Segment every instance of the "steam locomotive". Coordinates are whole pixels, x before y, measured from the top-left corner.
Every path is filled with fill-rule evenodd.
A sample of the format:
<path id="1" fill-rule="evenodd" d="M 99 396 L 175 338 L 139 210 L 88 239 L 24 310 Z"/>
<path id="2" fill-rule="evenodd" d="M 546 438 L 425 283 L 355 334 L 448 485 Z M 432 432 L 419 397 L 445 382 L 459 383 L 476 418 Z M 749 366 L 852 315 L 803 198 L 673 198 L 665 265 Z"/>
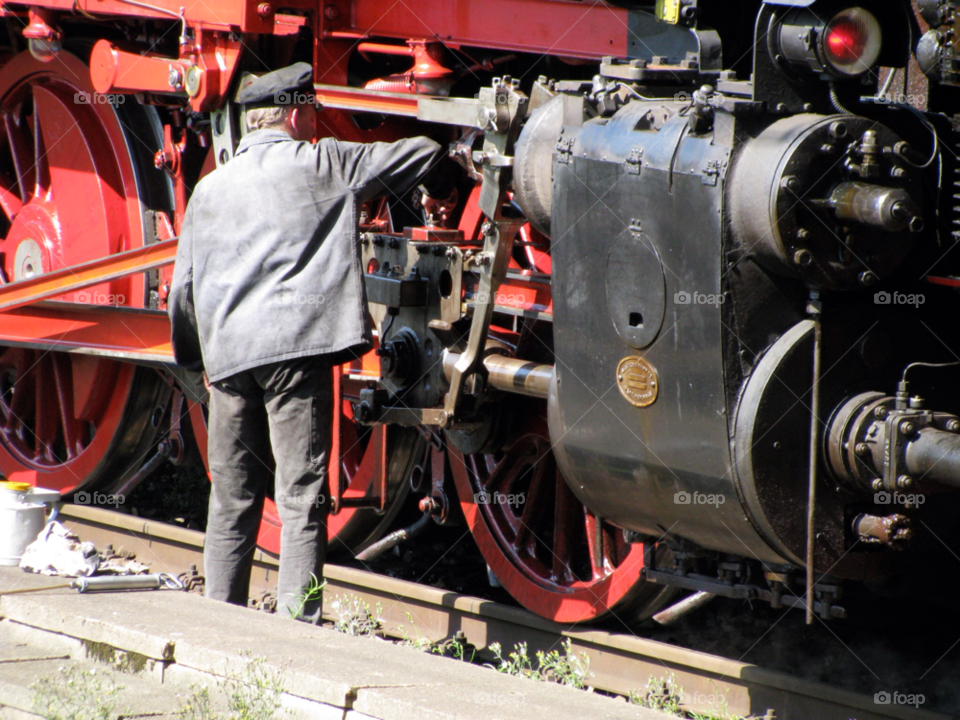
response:
<path id="1" fill-rule="evenodd" d="M 656 0 L 502 0 L 387 4 L 373 0 L 212 0 L 185 7 L 168 0 L 49 0 L 2 5 L 7 28 L 0 68 L 0 217 L 4 282 L 0 289 L 0 467 L 7 477 L 61 490 L 128 491 L 166 459 L 184 463 L 205 455 L 205 397 L 196 380 L 173 363 L 165 307 L 183 209 L 198 178 L 230 160 L 246 127 L 235 94 L 256 75 L 302 59 L 314 66 L 320 134 L 358 142 L 426 134 L 448 145 L 461 168 L 459 208 L 445 223 L 424 215 L 414 194 L 392 195 L 363 208 L 358 252 L 378 339 L 377 352 L 336 369 L 330 532 L 335 547 L 352 554 L 376 542 L 403 506 L 415 503 L 438 524 L 466 523 L 496 580 L 530 610 L 560 622 L 645 619 L 682 590 L 760 600 L 827 618 L 846 616 L 842 595 L 854 587 L 883 595 L 916 590 L 960 545 L 956 522 L 960 476 L 960 342 L 954 316 L 960 284 L 960 163 L 957 159 L 960 68 L 955 0 Z M 268 500 L 258 543 L 279 552 L 279 517 Z"/>

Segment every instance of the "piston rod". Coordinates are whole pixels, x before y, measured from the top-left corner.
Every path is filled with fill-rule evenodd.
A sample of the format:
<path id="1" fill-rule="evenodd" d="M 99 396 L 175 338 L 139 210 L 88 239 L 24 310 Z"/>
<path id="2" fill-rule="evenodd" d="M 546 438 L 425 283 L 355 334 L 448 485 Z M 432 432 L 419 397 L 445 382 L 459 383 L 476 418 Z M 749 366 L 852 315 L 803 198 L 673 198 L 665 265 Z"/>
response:
<path id="1" fill-rule="evenodd" d="M 491 354 L 484 357 L 483 364 L 487 372 L 487 381 L 489 385 L 503 391 L 546 399 L 554 370 L 553 366 L 512 358 L 499 354 Z M 445 376 L 450 380 L 455 366 L 460 357 L 459 354 L 445 351 L 443 357 L 443 365 Z"/>

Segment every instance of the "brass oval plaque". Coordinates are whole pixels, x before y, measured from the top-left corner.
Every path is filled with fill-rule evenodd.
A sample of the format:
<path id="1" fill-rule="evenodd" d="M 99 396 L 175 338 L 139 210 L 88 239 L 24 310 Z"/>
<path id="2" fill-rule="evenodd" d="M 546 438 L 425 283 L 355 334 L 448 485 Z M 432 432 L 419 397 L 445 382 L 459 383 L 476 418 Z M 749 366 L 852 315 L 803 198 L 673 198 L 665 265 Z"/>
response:
<path id="1" fill-rule="evenodd" d="M 658 395 L 658 380 L 655 368 L 644 358 L 637 356 L 628 356 L 621 360 L 617 369 L 617 382 L 620 392 L 628 402 L 638 407 L 646 407 L 654 403 Z"/>

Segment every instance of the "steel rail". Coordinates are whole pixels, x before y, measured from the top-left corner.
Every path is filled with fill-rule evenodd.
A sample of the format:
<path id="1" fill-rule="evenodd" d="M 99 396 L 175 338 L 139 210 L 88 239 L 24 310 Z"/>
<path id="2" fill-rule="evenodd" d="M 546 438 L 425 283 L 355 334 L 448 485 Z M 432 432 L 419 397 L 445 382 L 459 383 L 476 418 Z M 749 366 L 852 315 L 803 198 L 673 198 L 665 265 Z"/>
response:
<path id="1" fill-rule="evenodd" d="M 705 713 L 716 709 L 705 702 L 722 694 L 729 715 L 783 720 L 878 720 L 888 718 L 908 720 L 946 720 L 949 715 L 897 705 L 876 704 L 874 697 L 752 665 L 627 634 L 588 629 L 578 630 L 550 622 L 525 610 L 330 563 L 325 567 L 326 597 L 353 594 L 373 608 L 378 605 L 385 633 L 393 637 L 423 637 L 438 643 L 462 632 L 468 642 L 482 651 L 496 641 L 509 651 L 518 642 L 527 642 L 530 651 L 555 649 L 567 638 L 576 654 L 585 653 L 590 659 L 591 685 L 598 690 L 623 695 L 646 688 L 648 677 L 662 678 L 672 673 L 691 702 L 689 709 Z M 202 567 L 203 533 L 124 514 L 86 506 L 66 505 L 61 509 L 60 519 L 84 540 L 93 541 L 100 549 L 111 543 L 116 551 L 134 551 L 139 561 L 151 563 L 151 572 L 181 573 L 191 565 Z M 252 596 L 274 589 L 278 565 L 276 558 L 257 549 L 250 592 Z"/>

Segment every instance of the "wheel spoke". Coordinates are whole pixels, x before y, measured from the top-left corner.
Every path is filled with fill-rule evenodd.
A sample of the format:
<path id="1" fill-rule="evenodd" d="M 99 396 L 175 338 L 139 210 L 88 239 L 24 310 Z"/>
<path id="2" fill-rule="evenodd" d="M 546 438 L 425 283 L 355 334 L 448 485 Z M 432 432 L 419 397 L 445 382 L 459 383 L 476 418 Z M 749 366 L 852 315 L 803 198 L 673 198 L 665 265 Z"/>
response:
<path id="1" fill-rule="evenodd" d="M 57 431 L 57 410 L 50 401 L 50 397 L 55 397 L 56 388 L 52 375 L 52 360 L 48 352 L 41 357 L 35 368 L 36 380 L 36 418 L 34 432 L 34 456 L 37 461 L 55 462 L 54 447 Z"/>
<path id="2" fill-rule="evenodd" d="M 535 530 L 542 526 L 548 514 L 545 506 L 547 498 L 543 497 L 547 474 L 545 463 L 539 463 L 532 468 L 533 476 L 525 496 L 522 513 L 517 525 L 515 542 L 518 548 L 523 548 L 532 553 L 534 549 L 535 538 L 533 537 Z"/>
<path id="3" fill-rule="evenodd" d="M 552 536 L 552 576 L 557 582 L 570 583 L 574 581 L 571 565 L 574 544 L 579 538 L 577 531 L 577 517 L 582 511 L 582 507 L 567 486 L 566 482 L 559 472 L 555 472 L 555 483 L 554 524 Z"/>
<path id="4" fill-rule="evenodd" d="M 15 351 L 16 357 L 15 381 L 13 387 L 13 397 L 10 407 L 14 422 L 14 429 L 31 420 L 35 406 L 31 403 L 35 390 L 36 374 L 34 365 L 36 352 L 27 350 Z"/>
<path id="5" fill-rule="evenodd" d="M 44 130 L 49 121 L 52 125 L 52 118 L 45 117 L 49 114 L 44 111 L 42 99 L 47 93 L 38 87 L 34 87 L 33 106 L 33 165 L 35 169 L 35 188 L 33 192 L 33 198 L 48 198 L 50 189 L 50 181 L 49 164 L 45 144 Z"/>
<path id="6" fill-rule="evenodd" d="M 20 211 L 22 209 L 23 203 L 15 188 L 15 184 L 7 177 L 0 175 L 0 207 L 11 222 Z"/>
<path id="7" fill-rule="evenodd" d="M 21 199 L 24 205 L 29 201 L 34 185 L 34 165 L 32 159 L 32 155 L 27 137 L 21 128 L 15 113 L 19 114 L 19 109 L 22 105 L 17 108 L 3 112 L 4 126 L 12 157 Z"/>
<path id="8" fill-rule="evenodd" d="M 63 353 L 53 353 L 52 362 L 62 429 L 67 459 L 74 459 L 82 450 L 82 427 L 75 416 L 74 407 L 74 398 L 72 384 L 72 374 L 70 366 L 71 359 Z"/>

